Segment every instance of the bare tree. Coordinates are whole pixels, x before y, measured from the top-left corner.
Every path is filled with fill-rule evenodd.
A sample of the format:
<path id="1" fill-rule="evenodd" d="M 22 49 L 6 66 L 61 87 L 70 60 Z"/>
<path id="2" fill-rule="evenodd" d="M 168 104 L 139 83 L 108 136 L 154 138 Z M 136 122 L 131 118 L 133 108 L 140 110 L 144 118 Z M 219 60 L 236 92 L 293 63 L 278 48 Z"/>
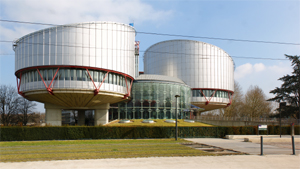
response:
<path id="1" fill-rule="evenodd" d="M 272 106 L 270 102 L 266 101 L 267 100 L 266 96 L 263 92 L 262 89 L 257 86 L 250 86 L 245 96 L 244 109 L 244 116 L 251 117 L 251 118 L 256 117 L 267 117 L 270 115 L 272 108 Z"/>
<path id="2" fill-rule="evenodd" d="M 241 117 L 242 115 L 244 105 L 243 100 L 243 95 L 242 90 L 238 82 L 235 81 L 234 84 L 234 94 L 232 100 L 232 102 L 230 106 L 222 110 L 219 110 L 221 115 L 225 117 Z"/>
<path id="3" fill-rule="evenodd" d="M 36 103 L 35 103 L 32 101 L 27 100 L 27 99 L 22 97 L 20 100 L 19 107 L 19 113 L 21 114 L 18 114 L 19 121 L 22 122 L 23 126 L 26 126 L 29 120 L 31 120 L 35 119 L 35 114 L 33 113 L 33 109 L 35 109 Z"/>
<path id="4" fill-rule="evenodd" d="M 17 93 L 16 89 L 14 87 L 5 85 L 0 85 L 0 112 L 1 120 L 2 124 L 6 126 L 12 122 L 14 116 L 17 114 L 19 106 L 20 98 Z"/>

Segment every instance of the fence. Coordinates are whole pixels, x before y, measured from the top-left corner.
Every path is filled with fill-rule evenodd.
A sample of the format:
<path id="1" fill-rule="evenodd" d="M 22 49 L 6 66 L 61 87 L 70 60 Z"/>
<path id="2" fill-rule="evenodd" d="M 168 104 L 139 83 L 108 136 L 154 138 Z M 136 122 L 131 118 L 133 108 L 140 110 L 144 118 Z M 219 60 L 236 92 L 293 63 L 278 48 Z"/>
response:
<path id="1" fill-rule="evenodd" d="M 210 116 L 196 116 L 195 119 L 197 121 L 214 125 L 221 126 L 254 126 L 263 124 L 270 125 L 279 125 L 280 123 L 280 119 L 278 118 L 259 118 L 239 117 L 230 117 Z M 295 125 L 299 125 L 300 123 L 299 119 L 286 118 L 282 118 L 281 120 L 281 124 L 284 125 L 291 125 L 293 122 Z"/>

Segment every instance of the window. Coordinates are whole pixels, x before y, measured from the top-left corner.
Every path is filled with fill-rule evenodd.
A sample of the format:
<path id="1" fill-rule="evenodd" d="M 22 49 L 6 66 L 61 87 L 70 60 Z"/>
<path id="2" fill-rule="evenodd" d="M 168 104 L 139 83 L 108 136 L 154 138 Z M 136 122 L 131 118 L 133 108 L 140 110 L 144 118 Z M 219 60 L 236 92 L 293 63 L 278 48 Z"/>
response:
<path id="1" fill-rule="evenodd" d="M 43 70 L 43 77 L 46 82 L 47 80 L 47 70 Z"/>
<path id="2" fill-rule="evenodd" d="M 70 69 L 65 69 L 65 80 L 70 80 L 71 74 L 71 73 Z"/>
<path id="3" fill-rule="evenodd" d="M 39 76 L 37 71 L 34 71 L 34 81 L 37 81 L 38 80 L 38 76 Z"/>
<path id="4" fill-rule="evenodd" d="M 70 69 L 70 80 L 76 80 L 76 78 L 75 73 L 76 73 L 74 69 Z"/>
<path id="5" fill-rule="evenodd" d="M 86 70 L 82 70 L 82 81 L 87 81 L 89 78 L 89 76 Z"/>
<path id="6" fill-rule="evenodd" d="M 89 74 L 87 71 L 85 71 L 87 79 L 87 81 L 91 81 L 91 78 L 95 77 L 93 76 L 94 72 L 93 70 L 89 70 Z M 93 80 L 95 81 L 94 78 Z M 90 73 L 90 77 L 89 75 Z"/>
<path id="7" fill-rule="evenodd" d="M 94 73 L 92 77 L 93 77 L 94 82 L 98 82 L 98 76 L 99 78 L 98 71 L 94 71 Z"/>
<path id="8" fill-rule="evenodd" d="M 34 71 L 31 71 L 31 82 L 34 82 Z"/>
<path id="9" fill-rule="evenodd" d="M 82 70 L 76 70 L 76 75 L 77 81 L 82 81 L 83 80 L 82 75 Z"/>
<path id="10" fill-rule="evenodd" d="M 38 77 L 38 81 L 41 81 L 41 76 L 43 76 L 43 70 L 39 70 L 40 73 Z"/>
<path id="11" fill-rule="evenodd" d="M 58 73 L 58 76 L 59 80 L 64 80 L 65 74 L 65 69 L 60 69 Z"/>

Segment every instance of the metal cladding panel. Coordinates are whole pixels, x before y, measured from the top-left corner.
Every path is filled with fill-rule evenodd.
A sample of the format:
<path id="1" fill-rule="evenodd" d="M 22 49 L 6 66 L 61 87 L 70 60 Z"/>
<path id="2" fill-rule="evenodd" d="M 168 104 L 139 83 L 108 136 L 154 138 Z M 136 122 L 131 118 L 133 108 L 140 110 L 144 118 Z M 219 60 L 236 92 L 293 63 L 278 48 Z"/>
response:
<path id="1" fill-rule="evenodd" d="M 133 27 L 124 24 L 109 22 L 91 22 L 89 23 L 83 23 L 53 27 L 32 33 L 21 38 L 16 41 L 15 54 L 15 71 L 17 71 L 24 68 L 36 66 L 60 65 L 81 66 L 102 68 L 116 71 L 127 74 L 135 78 L 134 72 L 135 66 L 134 57 L 135 45 L 134 47 L 135 37 L 135 31 Z"/>
<path id="2" fill-rule="evenodd" d="M 234 81 L 233 77 L 234 69 L 234 64 L 232 58 L 223 50 L 213 45 L 206 43 L 197 41 L 187 40 L 172 40 L 170 41 L 166 41 L 155 44 L 147 49 L 144 55 L 144 70 L 145 74 L 155 74 L 171 76 L 177 77 L 181 79 L 188 85 L 192 88 L 208 88 L 221 89 L 233 91 L 234 89 Z"/>

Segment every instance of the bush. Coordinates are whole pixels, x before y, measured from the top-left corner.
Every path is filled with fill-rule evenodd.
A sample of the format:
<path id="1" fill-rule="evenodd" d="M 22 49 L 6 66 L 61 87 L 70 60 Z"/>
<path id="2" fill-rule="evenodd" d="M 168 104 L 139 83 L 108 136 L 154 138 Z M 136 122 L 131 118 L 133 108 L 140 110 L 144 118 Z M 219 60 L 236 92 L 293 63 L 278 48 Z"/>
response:
<path id="1" fill-rule="evenodd" d="M 45 140 L 66 140 L 89 139 L 129 139 L 152 138 L 175 138 L 175 127 L 116 127 L 94 126 L 72 126 L 50 127 L 49 126 L 43 127 L 18 127 L 15 126 L 11 127 L 0 127 L 0 141 L 12 141 Z M 181 138 L 222 138 L 226 135 L 257 135 L 257 126 L 252 126 L 250 127 L 178 127 L 178 136 Z M 260 134 L 278 135 L 280 132 L 279 126 L 268 126 L 268 131 L 260 131 Z M 291 129 L 290 126 L 282 126 L 282 135 L 290 134 Z M 299 131 L 300 126 L 295 126 L 295 134 L 299 135 L 300 129 Z"/>

